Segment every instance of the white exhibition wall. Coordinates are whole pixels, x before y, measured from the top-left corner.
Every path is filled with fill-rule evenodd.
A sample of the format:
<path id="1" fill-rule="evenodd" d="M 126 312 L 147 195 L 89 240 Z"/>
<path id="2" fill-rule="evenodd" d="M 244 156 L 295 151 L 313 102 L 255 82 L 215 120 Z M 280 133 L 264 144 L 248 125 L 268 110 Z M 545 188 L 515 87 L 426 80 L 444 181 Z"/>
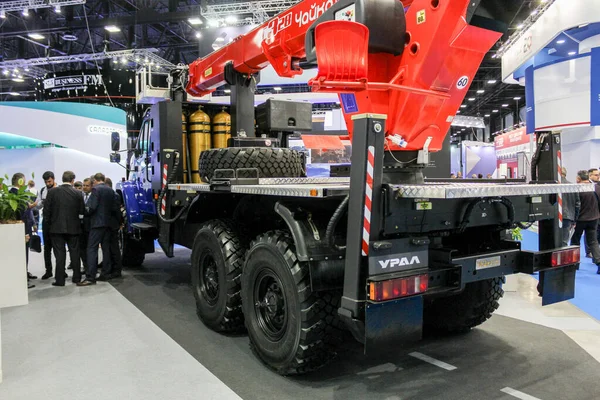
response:
<path id="1" fill-rule="evenodd" d="M 562 142 L 562 158 L 563 166 L 567 168 L 568 175 L 567 178 L 574 183 L 577 171 L 582 170 L 587 170 L 594 167 L 600 167 L 600 127 L 579 127 L 577 128 L 571 128 L 562 130 L 561 134 Z"/>
<path id="2" fill-rule="evenodd" d="M 109 107 L 75 103 L 48 104 L 52 106 L 60 105 L 63 112 L 32 108 L 30 104 L 22 103 L 24 107 L 5 105 L 9 103 L 2 103 L 0 107 L 0 132 L 37 139 L 105 158 L 110 154 L 110 137 L 111 131 L 118 131 L 121 135 L 123 147 L 126 143 L 126 112 Z M 113 123 L 101 118 L 108 111 L 111 115 L 117 112 L 122 113 L 122 123 Z M 64 112 L 73 110 L 78 112 L 81 110 L 86 112 L 85 116 L 76 115 Z M 41 107 L 49 103 L 39 103 Z"/>
<path id="3" fill-rule="evenodd" d="M 0 150 L 0 175 L 8 174 L 9 178 L 16 172 L 20 172 L 24 173 L 27 179 L 31 179 L 32 172 L 34 173 L 36 186 L 38 190 L 43 186 L 42 174 L 46 171 L 53 171 L 60 184 L 62 173 L 67 170 L 71 170 L 76 174 L 77 180 L 82 180 L 100 171 L 112 179 L 115 183 L 124 176 L 124 169 L 117 164 L 113 164 L 108 161 L 108 155 L 104 157 L 93 156 L 72 149 L 54 148 L 32 148 L 30 149 Z"/>
<path id="4" fill-rule="evenodd" d="M 0 149 L 0 175 L 23 172 L 29 180 L 33 171 L 37 189 L 43 185 L 42 176 L 45 171 L 53 171 L 59 183 L 65 170 L 72 170 L 79 180 L 101 171 L 116 182 L 124 176 L 124 169 L 118 165 L 110 163 L 109 159 L 112 130 L 119 132 L 122 138 L 122 147 L 126 142 L 126 112 L 116 108 L 80 103 L 54 102 L 11 102 L 9 103 L 0 103 L 0 132 L 40 140 L 60 147 L 28 148 L 19 149 L 19 144 L 12 144 L 18 148 Z"/>
<path id="5" fill-rule="evenodd" d="M 561 126 L 574 124 L 579 125 L 589 125 L 591 120 L 591 65 L 591 56 L 587 56 L 548 65 L 534 70 L 535 124 L 536 130 L 550 129 Z"/>

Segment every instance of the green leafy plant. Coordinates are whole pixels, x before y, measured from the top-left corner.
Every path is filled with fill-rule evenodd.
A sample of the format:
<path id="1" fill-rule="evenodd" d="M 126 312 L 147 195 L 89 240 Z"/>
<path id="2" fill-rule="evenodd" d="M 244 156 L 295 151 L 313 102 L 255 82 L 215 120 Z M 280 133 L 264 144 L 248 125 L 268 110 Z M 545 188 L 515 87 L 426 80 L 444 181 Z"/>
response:
<path id="1" fill-rule="evenodd" d="M 6 174 L 4 178 L 0 177 L 0 224 L 14 223 L 14 222 L 18 221 L 18 210 L 25 210 L 33 200 L 34 195 L 26 190 L 27 188 L 25 180 L 23 179 L 19 181 L 17 193 L 12 193 L 8 184 L 11 181 Z"/>
<path id="2" fill-rule="evenodd" d="M 513 240 L 518 241 L 522 241 L 523 239 L 521 228 L 517 227 L 512 229 L 511 228 L 510 233 L 511 235 Z"/>

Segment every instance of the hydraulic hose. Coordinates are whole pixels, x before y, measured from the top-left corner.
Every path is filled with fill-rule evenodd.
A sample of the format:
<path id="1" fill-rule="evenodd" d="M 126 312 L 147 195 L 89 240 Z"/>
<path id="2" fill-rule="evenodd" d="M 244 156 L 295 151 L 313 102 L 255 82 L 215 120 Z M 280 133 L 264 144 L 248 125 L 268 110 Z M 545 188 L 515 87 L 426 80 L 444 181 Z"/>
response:
<path id="1" fill-rule="evenodd" d="M 341 218 L 345 212 L 349 202 L 349 195 L 344 198 L 344 199 L 337 208 L 331 218 L 327 226 L 325 236 L 325 243 L 331 247 L 336 249 L 340 251 L 345 250 L 346 246 L 340 246 L 335 244 L 335 238 L 334 236 L 335 230 Z"/>
<path id="2" fill-rule="evenodd" d="M 505 197 L 489 199 L 482 198 L 476 199 L 469 203 L 466 210 L 458 229 L 460 233 L 464 232 L 468 226 L 472 212 L 477 205 L 486 203 L 490 204 L 499 203 L 505 206 L 507 210 L 507 216 L 508 222 L 503 226 L 507 229 L 513 228 L 514 224 L 514 218 L 515 212 L 513 203 L 509 199 Z"/>
<path id="3" fill-rule="evenodd" d="M 162 188 L 158 198 L 158 204 L 157 208 L 160 209 L 160 206 L 167 192 L 168 184 L 173 179 L 177 172 L 179 167 L 179 163 L 180 157 L 179 152 L 175 151 L 174 153 L 175 159 L 172 171 L 170 173 L 167 178 L 167 184 Z M 176 221 L 180 218 L 190 205 L 192 203 L 186 203 L 182 208 L 173 218 L 169 219 L 165 218 L 159 210 L 158 215 L 161 221 L 168 224 L 174 223 Z"/>

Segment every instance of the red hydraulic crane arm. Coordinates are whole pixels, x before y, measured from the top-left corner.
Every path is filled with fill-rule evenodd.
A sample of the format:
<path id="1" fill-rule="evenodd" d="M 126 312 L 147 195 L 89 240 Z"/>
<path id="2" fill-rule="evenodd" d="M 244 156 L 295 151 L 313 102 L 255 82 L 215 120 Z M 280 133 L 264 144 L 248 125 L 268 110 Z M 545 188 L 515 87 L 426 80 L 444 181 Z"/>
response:
<path id="1" fill-rule="evenodd" d="M 225 64 L 232 61 L 234 70 L 244 74 L 251 74 L 256 73 L 271 64 L 280 77 L 292 77 L 301 73 L 301 69 L 293 64 L 306 56 L 305 37 L 308 30 L 316 19 L 337 2 L 337 0 L 304 0 L 288 10 L 283 12 L 244 35 L 237 37 L 234 41 L 210 54 L 193 62 L 189 69 L 189 81 L 186 88 L 187 92 L 194 96 L 202 96 L 210 93 L 225 83 Z M 404 6 L 409 6 L 414 0 L 403 0 Z"/>

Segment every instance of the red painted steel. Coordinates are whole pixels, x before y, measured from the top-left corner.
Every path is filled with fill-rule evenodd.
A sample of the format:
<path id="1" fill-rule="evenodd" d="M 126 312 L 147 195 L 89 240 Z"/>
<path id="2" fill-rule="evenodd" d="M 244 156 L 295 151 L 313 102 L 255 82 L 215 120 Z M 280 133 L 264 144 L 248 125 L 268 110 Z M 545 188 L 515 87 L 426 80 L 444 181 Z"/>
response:
<path id="1" fill-rule="evenodd" d="M 404 6 L 410 6 L 406 13 L 407 35 L 404 53 L 399 56 L 381 53 L 364 55 L 364 45 L 351 53 L 362 52 L 366 59 L 366 79 L 361 65 L 355 65 L 355 76 L 332 75 L 324 72 L 335 68 L 340 59 L 357 64 L 361 58 L 337 53 L 331 41 L 331 35 L 315 33 L 317 52 L 323 54 L 322 47 L 332 54 L 318 57 L 319 77 L 311 82 L 314 91 L 326 91 L 354 94 L 359 111 L 344 114 L 351 137 L 353 127 L 351 116 L 355 114 L 372 113 L 387 115 L 386 135 L 400 135 L 407 146 L 401 148 L 389 141 L 385 145 L 392 150 L 421 150 L 428 138 L 432 138 L 429 151 L 438 151 L 485 55 L 502 34 L 469 25 L 465 18 L 470 0 L 437 1 L 433 0 L 402 1 Z M 208 94 L 224 83 L 224 65 L 230 61 L 238 72 L 249 74 L 257 72 L 271 64 L 280 77 L 292 77 L 303 71 L 294 68 L 298 61 L 305 57 L 305 36 L 312 23 L 326 10 L 335 4 L 335 0 L 305 0 L 222 48 L 190 65 L 190 79 L 186 91 L 195 96 Z M 335 21 L 339 29 L 355 30 L 351 22 Z"/>

